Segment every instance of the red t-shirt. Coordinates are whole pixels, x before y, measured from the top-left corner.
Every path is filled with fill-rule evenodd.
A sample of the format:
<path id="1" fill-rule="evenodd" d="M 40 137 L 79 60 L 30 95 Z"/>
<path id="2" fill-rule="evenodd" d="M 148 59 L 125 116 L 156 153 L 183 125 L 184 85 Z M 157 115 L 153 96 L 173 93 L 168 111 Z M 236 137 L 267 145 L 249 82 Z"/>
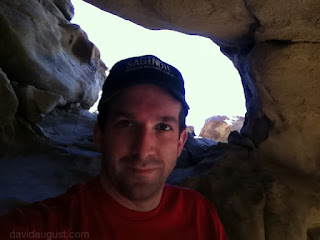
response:
<path id="1" fill-rule="evenodd" d="M 227 240 L 225 234 L 216 212 L 211 204 L 200 194 L 192 190 L 169 185 L 165 186 L 159 206 L 153 210 L 148 212 L 139 212 L 125 208 L 108 195 L 103 189 L 97 176 L 95 179 L 83 184 L 78 184 L 70 188 L 65 194 L 36 203 L 24 208 L 16 209 L 7 215 L 0 217 L 0 240 L 13 239 L 72 239 L 95 240 L 105 239 L 116 240 L 175 240 L 179 239 L 190 240 Z"/>

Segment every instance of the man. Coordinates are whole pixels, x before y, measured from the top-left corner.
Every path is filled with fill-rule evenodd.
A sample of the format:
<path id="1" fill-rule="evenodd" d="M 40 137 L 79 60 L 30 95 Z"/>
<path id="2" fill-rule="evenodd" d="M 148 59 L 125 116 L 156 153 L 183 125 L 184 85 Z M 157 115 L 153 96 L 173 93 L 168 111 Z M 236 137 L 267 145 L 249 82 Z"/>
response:
<path id="1" fill-rule="evenodd" d="M 70 239 L 112 239 L 116 240 L 137 239 L 146 239 L 161 240 L 165 239 L 216 240 L 226 240 L 225 234 L 213 206 L 198 193 L 194 191 L 164 184 L 173 168 L 187 138 L 185 119 L 189 108 L 185 100 L 185 93 L 183 80 L 179 70 L 152 55 L 123 59 L 112 68 L 103 88 L 103 93 L 98 108 L 99 112 L 98 121 L 94 129 L 94 140 L 97 150 L 102 153 L 102 165 L 100 175 L 87 183 L 74 186 L 61 196 L 38 203 L 26 208 L 16 210 L 7 216 L 0 218 L 0 229 L 6 233 L 0 233 L 0 239 L 5 239 L 21 237 L 21 239 L 38 239 L 49 238 Z"/>

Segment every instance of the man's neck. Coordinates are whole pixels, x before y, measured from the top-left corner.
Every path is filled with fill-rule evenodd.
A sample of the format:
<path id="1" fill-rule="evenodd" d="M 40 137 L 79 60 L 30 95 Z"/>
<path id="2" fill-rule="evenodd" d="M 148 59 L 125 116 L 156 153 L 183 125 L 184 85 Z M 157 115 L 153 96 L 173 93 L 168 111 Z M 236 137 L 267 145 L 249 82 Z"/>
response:
<path id="1" fill-rule="evenodd" d="M 129 209 L 141 212 L 146 212 L 150 211 L 154 209 L 159 205 L 163 191 L 162 190 L 158 193 L 150 198 L 145 200 L 137 201 L 131 200 L 126 198 L 119 193 L 110 182 L 106 176 L 104 175 L 106 174 L 101 173 L 99 177 L 100 178 L 100 182 L 103 188 L 106 192 L 108 194 L 117 202 L 121 205 Z"/>

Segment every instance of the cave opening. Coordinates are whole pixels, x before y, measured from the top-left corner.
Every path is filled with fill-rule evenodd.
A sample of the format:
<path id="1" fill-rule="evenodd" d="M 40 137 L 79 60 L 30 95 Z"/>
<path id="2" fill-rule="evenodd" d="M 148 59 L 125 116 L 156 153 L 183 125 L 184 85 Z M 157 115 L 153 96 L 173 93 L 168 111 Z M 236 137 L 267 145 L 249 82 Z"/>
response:
<path id="1" fill-rule="evenodd" d="M 182 74 L 185 81 L 186 97 L 190 110 L 186 120 L 189 127 L 189 131 L 194 133 L 195 136 L 210 138 L 216 141 L 227 142 L 227 138 L 230 132 L 234 130 L 240 131 L 244 121 L 244 116 L 246 112 L 244 92 L 238 72 L 228 58 L 222 54 L 218 46 L 208 38 L 195 35 L 189 35 L 174 31 L 168 30 L 150 30 L 114 15 L 101 10 L 83 1 L 77 0 L 72 0 L 75 10 L 75 15 L 72 22 L 80 26 L 88 34 L 88 38 L 97 46 L 101 54 L 101 58 L 109 69 L 118 61 L 122 59 L 140 55 L 152 54 L 178 68 Z M 89 110 L 96 111 L 97 103 Z"/>

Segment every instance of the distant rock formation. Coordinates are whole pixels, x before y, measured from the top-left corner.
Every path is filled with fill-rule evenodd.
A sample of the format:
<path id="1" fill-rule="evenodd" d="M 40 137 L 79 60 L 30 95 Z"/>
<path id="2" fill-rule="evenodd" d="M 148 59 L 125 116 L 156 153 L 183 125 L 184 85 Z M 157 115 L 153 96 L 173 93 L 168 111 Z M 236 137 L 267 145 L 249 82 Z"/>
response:
<path id="1" fill-rule="evenodd" d="M 194 126 L 187 126 L 186 128 L 187 132 L 191 134 L 192 136 L 196 136 L 194 130 Z"/>
<path id="2" fill-rule="evenodd" d="M 244 117 L 238 116 L 231 117 L 225 116 L 214 116 L 205 120 L 205 123 L 199 135 L 200 136 L 204 138 L 208 138 L 219 142 L 227 142 L 228 137 L 231 131 L 238 131 L 240 132 L 244 122 Z"/>

